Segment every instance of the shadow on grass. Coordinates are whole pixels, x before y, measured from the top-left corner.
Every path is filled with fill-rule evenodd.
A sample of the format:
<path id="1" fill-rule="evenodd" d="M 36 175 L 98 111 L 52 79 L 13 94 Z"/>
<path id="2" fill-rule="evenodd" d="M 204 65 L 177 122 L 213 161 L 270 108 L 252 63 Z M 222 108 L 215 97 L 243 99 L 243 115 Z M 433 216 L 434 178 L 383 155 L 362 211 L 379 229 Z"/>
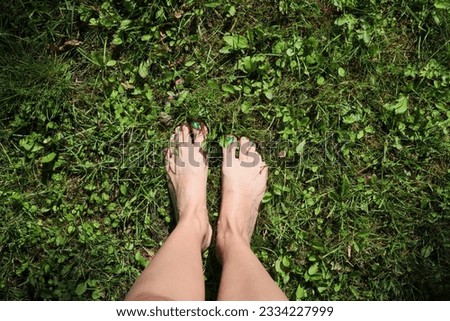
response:
<path id="1" fill-rule="evenodd" d="M 415 266 L 412 273 L 413 285 L 420 298 L 413 297 L 409 299 L 416 300 L 428 300 L 433 301 L 450 300 L 450 220 L 438 223 L 429 225 L 424 228 L 424 234 L 431 237 L 429 245 L 422 249 L 422 256 L 418 262 L 411 263 L 411 266 Z"/>

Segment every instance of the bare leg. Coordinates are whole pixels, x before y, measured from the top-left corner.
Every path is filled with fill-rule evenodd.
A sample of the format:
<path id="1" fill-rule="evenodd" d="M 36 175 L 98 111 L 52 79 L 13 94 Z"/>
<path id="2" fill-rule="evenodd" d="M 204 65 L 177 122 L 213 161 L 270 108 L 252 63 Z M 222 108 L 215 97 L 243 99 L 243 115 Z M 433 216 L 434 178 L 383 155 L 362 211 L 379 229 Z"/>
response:
<path id="1" fill-rule="evenodd" d="M 172 146 L 166 153 L 166 169 L 169 179 L 169 187 L 174 197 L 178 210 L 179 220 L 176 227 L 150 264 L 136 281 L 127 295 L 126 300 L 205 300 L 205 293 L 201 252 L 209 246 L 212 232 L 208 219 L 206 204 L 207 161 L 200 145 L 205 139 L 207 131 L 205 125 L 198 129 L 193 129 L 194 143 L 191 138 L 189 128 L 183 125 L 177 128 L 171 139 Z"/>
<path id="2" fill-rule="evenodd" d="M 217 253 L 223 265 L 223 269 L 219 291 L 218 300 L 287 300 L 286 296 L 272 279 L 250 248 L 250 241 L 256 221 L 259 205 L 265 192 L 268 173 L 267 167 L 256 150 L 255 146 L 247 138 L 240 138 L 240 153 L 239 158 L 235 158 L 236 142 L 224 149 L 224 161 L 222 169 L 223 180 L 222 185 L 222 203 L 218 225 L 217 240 Z"/>

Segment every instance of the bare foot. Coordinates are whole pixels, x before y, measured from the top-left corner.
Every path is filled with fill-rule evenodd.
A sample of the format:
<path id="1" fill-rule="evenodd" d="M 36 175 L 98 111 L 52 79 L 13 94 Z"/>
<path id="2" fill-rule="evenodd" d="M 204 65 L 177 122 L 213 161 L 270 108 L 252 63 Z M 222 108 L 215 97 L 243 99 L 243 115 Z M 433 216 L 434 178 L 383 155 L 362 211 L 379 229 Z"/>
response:
<path id="1" fill-rule="evenodd" d="M 174 205 L 175 205 L 178 218 L 178 224 L 192 224 L 193 232 L 197 232 L 202 238 L 202 249 L 204 250 L 210 245 L 212 232 L 209 222 L 206 204 L 206 186 L 208 170 L 207 157 L 206 153 L 202 150 L 201 145 L 206 140 L 207 130 L 206 125 L 195 122 L 192 125 L 192 130 L 186 125 L 181 125 L 177 127 L 171 137 L 170 142 L 171 146 L 166 153 L 166 171 L 168 176 L 169 188 Z"/>
<path id="2" fill-rule="evenodd" d="M 222 167 L 222 204 L 218 223 L 217 242 L 218 253 L 220 258 L 223 248 L 228 246 L 229 241 L 239 241 L 249 245 L 254 229 L 258 213 L 258 208 L 265 192 L 268 174 L 268 170 L 267 166 L 262 159 L 260 154 L 256 152 L 256 146 L 246 138 L 242 137 L 240 140 L 240 150 L 238 159 L 235 155 L 237 144 L 236 140 L 226 148 L 223 149 L 223 155 L 224 159 Z"/>

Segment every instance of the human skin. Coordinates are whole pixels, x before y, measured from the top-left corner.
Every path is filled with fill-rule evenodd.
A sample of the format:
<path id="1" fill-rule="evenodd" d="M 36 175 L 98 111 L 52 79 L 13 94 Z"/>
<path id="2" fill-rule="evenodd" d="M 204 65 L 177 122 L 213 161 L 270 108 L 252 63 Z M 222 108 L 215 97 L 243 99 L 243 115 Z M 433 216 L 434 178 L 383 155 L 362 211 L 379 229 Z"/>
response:
<path id="1" fill-rule="evenodd" d="M 126 296 L 126 300 L 205 300 L 204 278 L 202 268 L 202 252 L 210 246 L 212 231 L 209 221 L 206 203 L 206 190 L 208 167 L 207 156 L 201 147 L 206 138 L 207 130 L 206 125 L 197 123 L 196 126 L 181 125 L 175 129 L 170 141 L 170 146 L 166 153 L 166 168 L 169 184 L 169 189 L 173 198 L 178 218 L 177 225 L 152 261 L 136 281 Z M 286 296 L 275 283 L 251 250 L 250 243 L 258 213 L 258 208 L 266 189 L 268 169 L 255 147 L 247 138 L 240 138 L 240 156 L 235 156 L 238 141 L 232 136 L 231 143 L 223 149 L 222 184 L 222 203 L 218 225 L 216 251 L 223 268 L 218 296 L 218 300 L 287 300 Z"/>

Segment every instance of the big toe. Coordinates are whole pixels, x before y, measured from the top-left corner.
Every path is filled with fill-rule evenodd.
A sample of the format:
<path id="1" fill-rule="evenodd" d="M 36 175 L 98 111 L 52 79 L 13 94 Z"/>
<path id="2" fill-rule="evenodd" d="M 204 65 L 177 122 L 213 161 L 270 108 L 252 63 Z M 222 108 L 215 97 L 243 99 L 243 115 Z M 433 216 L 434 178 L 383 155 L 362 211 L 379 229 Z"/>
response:
<path id="1" fill-rule="evenodd" d="M 237 147 L 237 139 L 235 136 L 231 135 L 230 135 L 226 137 L 225 136 L 225 140 L 223 150 L 223 155 L 224 159 L 231 159 L 235 158 L 236 151 Z"/>
<path id="2" fill-rule="evenodd" d="M 206 125 L 202 122 L 194 121 L 191 124 L 192 134 L 193 132 L 193 138 L 194 142 L 201 143 L 205 141 L 208 133 L 208 129 Z"/>

